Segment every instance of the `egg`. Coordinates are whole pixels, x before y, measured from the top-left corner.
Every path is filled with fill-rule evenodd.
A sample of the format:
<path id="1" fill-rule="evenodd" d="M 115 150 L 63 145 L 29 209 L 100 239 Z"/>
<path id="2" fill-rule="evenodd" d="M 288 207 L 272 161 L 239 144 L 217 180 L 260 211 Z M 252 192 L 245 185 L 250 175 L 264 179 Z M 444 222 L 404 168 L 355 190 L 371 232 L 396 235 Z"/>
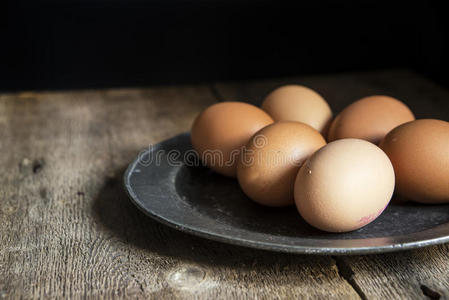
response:
<path id="1" fill-rule="evenodd" d="M 328 104 L 323 97 L 313 90 L 304 86 L 296 85 L 286 85 L 276 89 L 266 96 L 262 104 L 262 109 L 266 111 L 275 121 L 297 121 L 307 124 L 324 134 L 332 118 L 332 112 Z"/>
<path id="2" fill-rule="evenodd" d="M 300 169 L 296 178 L 294 189 L 294 196 L 297 209 L 306 222 L 319 229 L 330 232 L 345 232 L 355 230 L 366 225 L 378 217 L 388 205 L 394 191 L 395 179 L 393 167 L 387 155 L 377 146 L 369 142 L 358 139 L 342 139 L 328 144 L 313 154 Z"/>
<path id="3" fill-rule="evenodd" d="M 227 176 L 235 177 L 237 161 L 240 154 L 241 147 L 245 145 L 254 133 L 273 122 L 272 118 L 265 112 L 256 106 L 241 102 L 222 102 L 213 105 L 201 112 L 194 122 L 191 131 L 191 140 L 193 148 L 197 151 L 200 158 L 204 164 L 218 173 Z"/>
<path id="4" fill-rule="evenodd" d="M 449 123 L 445 121 L 432 119 L 422 119 L 403 124 L 397 127 L 387 134 L 380 145 L 392 162 L 396 176 L 396 188 L 397 194 L 405 199 L 423 203 L 449 203 Z"/>
<path id="5" fill-rule="evenodd" d="M 311 127 L 305 124 L 297 122 L 286 121 L 284 122 L 277 122 L 266 127 L 257 132 L 248 142 L 242 153 L 237 166 L 237 175 L 238 181 L 242 189 L 247 196 L 259 204 L 270 206 L 282 206 L 294 204 L 293 190 L 295 179 L 299 169 L 303 162 L 314 152 L 326 144 L 325 140 L 319 132 Z"/>
<path id="6" fill-rule="evenodd" d="M 351 104 L 338 114 L 331 124 L 328 135 L 328 141 L 332 141 L 345 138 L 356 138 L 366 140 L 377 145 L 387 133 L 398 125 L 414 120 L 415 118 L 410 109 L 402 102 L 394 98 L 387 96 L 369 96 L 361 99 Z"/>

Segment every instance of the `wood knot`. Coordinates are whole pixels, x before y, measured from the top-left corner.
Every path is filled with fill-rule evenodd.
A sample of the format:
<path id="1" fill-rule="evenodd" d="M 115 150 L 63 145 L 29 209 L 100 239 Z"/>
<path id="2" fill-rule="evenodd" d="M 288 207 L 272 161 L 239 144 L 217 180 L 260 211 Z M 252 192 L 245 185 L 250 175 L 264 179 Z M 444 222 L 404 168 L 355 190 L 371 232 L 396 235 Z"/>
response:
<path id="1" fill-rule="evenodd" d="M 198 288 L 202 285 L 206 278 L 206 272 L 202 268 L 195 266 L 184 266 L 179 269 L 175 270 L 168 274 L 167 279 L 168 283 L 173 287 L 177 289 L 181 289 L 183 290 L 187 289 L 189 290 Z"/>
<path id="2" fill-rule="evenodd" d="M 39 173 L 42 169 L 45 163 L 43 159 L 37 159 L 33 161 L 32 168 L 33 173 L 35 174 Z"/>
<path id="3" fill-rule="evenodd" d="M 423 284 L 420 286 L 422 291 L 424 295 L 431 299 L 439 299 L 441 298 L 441 294 L 438 291 L 434 290 Z"/>
<path id="4" fill-rule="evenodd" d="M 32 161 L 28 158 L 24 158 L 19 164 L 19 168 L 20 172 L 24 174 L 31 173 L 35 174 L 39 173 L 42 169 L 44 167 L 45 163 L 44 159 L 36 159 Z"/>

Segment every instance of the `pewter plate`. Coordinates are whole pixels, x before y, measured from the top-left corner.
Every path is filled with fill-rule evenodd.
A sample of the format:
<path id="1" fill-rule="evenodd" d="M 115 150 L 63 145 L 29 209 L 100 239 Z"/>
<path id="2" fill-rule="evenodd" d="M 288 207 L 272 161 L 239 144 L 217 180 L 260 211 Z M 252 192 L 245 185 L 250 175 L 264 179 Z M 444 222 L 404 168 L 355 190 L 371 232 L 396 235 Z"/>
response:
<path id="1" fill-rule="evenodd" d="M 261 206 L 248 199 L 240 189 L 236 180 L 219 175 L 202 166 L 198 166 L 191 153 L 190 134 L 184 133 L 160 143 L 142 152 L 128 168 L 124 176 L 125 187 L 132 201 L 147 215 L 171 227 L 205 238 L 242 246 L 276 251 L 305 254 L 341 255 L 389 252 L 422 247 L 449 241 L 449 205 L 391 204 L 375 221 L 356 231 L 340 234 L 323 232 L 312 227 L 305 222 L 293 206 L 285 208 L 274 209 Z"/>

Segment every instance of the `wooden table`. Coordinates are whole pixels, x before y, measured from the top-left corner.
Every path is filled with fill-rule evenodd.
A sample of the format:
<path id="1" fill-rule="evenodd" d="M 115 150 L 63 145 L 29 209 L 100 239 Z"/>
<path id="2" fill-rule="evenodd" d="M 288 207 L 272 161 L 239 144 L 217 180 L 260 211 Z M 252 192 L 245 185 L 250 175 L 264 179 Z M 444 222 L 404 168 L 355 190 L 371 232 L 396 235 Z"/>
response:
<path id="1" fill-rule="evenodd" d="M 259 102 L 268 91 L 283 83 L 302 83 L 315 89 L 331 102 L 335 112 L 362 96 L 382 93 L 404 99 L 419 116 L 448 119 L 449 113 L 444 102 L 449 100 L 449 93 L 431 82 L 406 69 L 365 73 L 356 73 L 250 82 L 220 83 L 209 85 L 53 92 L 26 92 L 0 95 L 0 257 L 0 298 L 108 298 L 197 298 L 218 299 L 241 298 L 360 299 L 449 298 L 449 265 L 448 244 L 392 254 L 342 257 L 293 255 L 261 251 L 212 242 L 173 230 L 148 218 L 132 205 L 123 190 L 121 177 L 125 167 L 141 149 L 189 129 L 193 118 L 206 106 L 223 99 Z M 431 114 L 430 106 L 439 107 L 439 114 Z"/>

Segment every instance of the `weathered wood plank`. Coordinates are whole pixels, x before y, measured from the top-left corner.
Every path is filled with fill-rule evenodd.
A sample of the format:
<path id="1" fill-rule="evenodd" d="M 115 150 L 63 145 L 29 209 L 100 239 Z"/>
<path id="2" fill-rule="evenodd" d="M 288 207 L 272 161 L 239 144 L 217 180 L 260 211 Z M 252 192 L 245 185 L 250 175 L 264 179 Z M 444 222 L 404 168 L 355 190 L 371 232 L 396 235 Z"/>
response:
<path id="1" fill-rule="evenodd" d="M 215 101 L 209 87 L 187 87 L 90 91 L 25 93 L 0 95 L 0 164 L 2 170 L 0 180 L 0 296 L 7 298 L 135 298 L 198 298 L 217 299 L 240 298 L 325 298 L 358 299 L 358 294 L 339 274 L 334 260 L 328 257 L 311 257 L 279 254 L 231 246 L 194 237 L 163 226 L 145 216 L 132 205 L 123 190 L 121 178 L 124 168 L 142 148 L 189 129 L 194 117 L 201 109 Z"/>
<path id="2" fill-rule="evenodd" d="M 422 249 L 397 253 L 369 256 L 346 257 L 336 258 L 341 270 L 348 266 L 351 271 L 347 276 L 361 292 L 361 295 L 367 299 L 420 299 L 425 295 L 433 299 L 449 299 L 449 252 L 448 244 L 438 246 L 434 246 Z"/>
<path id="3" fill-rule="evenodd" d="M 215 93 L 220 100 L 237 100 L 260 104 L 266 94 L 278 86 L 293 83 L 306 85 L 316 90 L 326 98 L 336 114 L 348 104 L 362 97 L 375 94 L 386 94 L 403 100 L 411 107 L 417 118 L 434 118 L 449 120 L 449 112 L 447 102 L 449 98 L 449 92 L 415 73 L 405 70 L 352 73 L 324 76 L 314 76 L 303 78 L 293 78 L 232 83 L 217 83 L 214 87 Z M 399 253 L 350 257 L 335 257 L 341 273 L 353 286 L 363 298 L 372 299 L 419 299 L 427 296 L 432 297 L 438 296 L 449 298 L 449 263 L 448 244 Z"/>

